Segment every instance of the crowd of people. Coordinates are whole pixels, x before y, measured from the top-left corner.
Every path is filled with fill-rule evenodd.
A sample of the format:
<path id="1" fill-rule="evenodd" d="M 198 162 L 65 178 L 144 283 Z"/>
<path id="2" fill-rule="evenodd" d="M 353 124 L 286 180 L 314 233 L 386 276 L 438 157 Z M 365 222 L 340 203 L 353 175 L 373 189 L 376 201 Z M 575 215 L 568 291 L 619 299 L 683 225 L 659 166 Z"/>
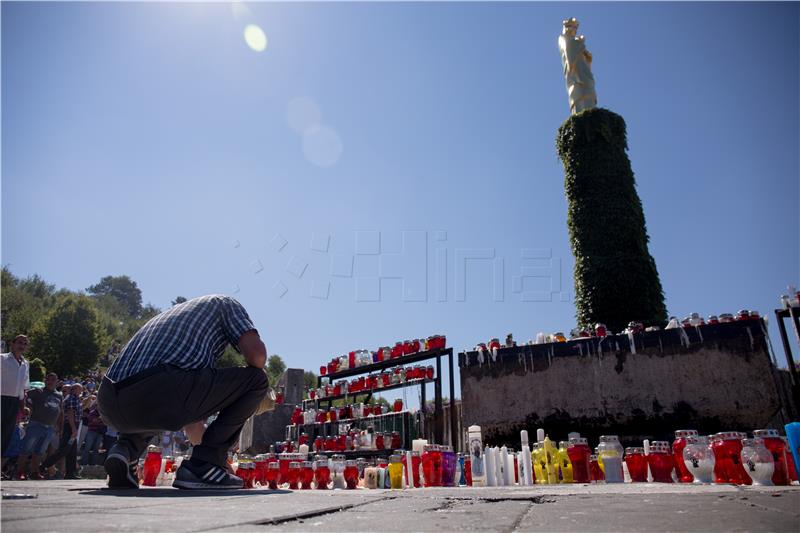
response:
<path id="1" fill-rule="evenodd" d="M 28 346 L 28 338 L 20 334 L 11 344 L 11 351 L 2 355 L 2 479 L 79 479 L 81 468 L 87 465 L 103 465 L 108 450 L 117 442 L 117 430 L 105 423 L 98 410 L 97 393 L 102 376 L 100 371 L 90 371 L 81 376 L 67 376 L 62 379 L 53 372 L 47 373 L 43 383 L 29 382 L 27 363 L 23 356 Z M 182 431 L 161 433 L 153 438 L 152 443 L 160 446 L 164 455 L 187 453 L 190 443 Z"/>

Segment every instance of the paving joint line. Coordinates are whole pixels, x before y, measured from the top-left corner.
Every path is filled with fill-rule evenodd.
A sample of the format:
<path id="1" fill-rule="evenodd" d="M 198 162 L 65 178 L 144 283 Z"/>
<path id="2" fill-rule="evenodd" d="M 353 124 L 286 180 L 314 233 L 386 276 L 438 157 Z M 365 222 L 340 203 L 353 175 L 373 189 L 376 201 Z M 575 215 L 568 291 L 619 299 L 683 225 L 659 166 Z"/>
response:
<path id="1" fill-rule="evenodd" d="M 274 518 L 254 520 L 240 523 L 223 525 L 205 529 L 195 530 L 199 532 L 212 531 L 216 530 L 247 525 L 262 525 L 266 526 L 279 525 L 289 522 L 331 514 L 333 514 L 344 511 L 383 501 L 395 500 L 397 496 L 386 496 L 388 497 L 378 498 L 369 501 L 350 504 L 339 505 L 290 515 L 279 516 Z"/>

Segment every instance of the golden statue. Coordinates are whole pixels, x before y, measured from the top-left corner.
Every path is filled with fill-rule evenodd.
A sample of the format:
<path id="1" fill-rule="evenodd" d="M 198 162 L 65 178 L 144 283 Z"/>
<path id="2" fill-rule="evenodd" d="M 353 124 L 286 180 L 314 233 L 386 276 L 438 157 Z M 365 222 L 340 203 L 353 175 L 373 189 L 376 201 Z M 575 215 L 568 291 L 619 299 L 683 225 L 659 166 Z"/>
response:
<path id="1" fill-rule="evenodd" d="M 574 17 L 563 21 L 563 30 L 558 40 L 571 111 L 573 115 L 587 109 L 596 108 L 597 102 L 594 80 L 591 69 L 592 56 L 586 49 L 583 35 L 576 36 L 578 22 Z"/>

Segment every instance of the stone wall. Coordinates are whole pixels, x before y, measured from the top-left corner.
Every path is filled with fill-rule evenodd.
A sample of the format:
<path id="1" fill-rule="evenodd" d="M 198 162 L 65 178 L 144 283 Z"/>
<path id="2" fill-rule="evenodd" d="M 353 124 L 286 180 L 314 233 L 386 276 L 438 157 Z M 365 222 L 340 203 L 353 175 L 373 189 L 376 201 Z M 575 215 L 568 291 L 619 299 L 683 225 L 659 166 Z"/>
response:
<path id="1" fill-rule="evenodd" d="M 239 442 L 240 450 L 253 454 L 264 453 L 268 451 L 270 445 L 278 441 L 284 441 L 286 436 L 286 426 L 290 424 L 293 409 L 302 402 L 303 392 L 303 379 L 304 371 L 300 369 L 287 369 L 281 376 L 277 384 L 270 384 L 274 389 L 284 391 L 284 404 L 276 405 L 274 410 L 250 417 L 243 428 Z"/>
<path id="2" fill-rule="evenodd" d="M 485 440 L 490 444 L 519 445 L 519 430 L 543 427 L 553 439 L 565 439 L 568 432 L 575 431 L 593 439 L 602 434 L 618 434 L 625 443 L 640 443 L 643 438 L 670 440 L 675 429 L 694 428 L 705 434 L 726 430 L 748 431 L 773 424 L 786 410 L 788 400 L 776 384 L 776 371 L 770 359 L 764 324 L 760 320 L 642 333 L 630 338 L 626 335 L 576 340 L 568 342 L 500 349 L 494 362 L 489 354 L 481 364 L 475 351 L 459 354 L 464 427 L 474 424 L 482 426 Z"/>

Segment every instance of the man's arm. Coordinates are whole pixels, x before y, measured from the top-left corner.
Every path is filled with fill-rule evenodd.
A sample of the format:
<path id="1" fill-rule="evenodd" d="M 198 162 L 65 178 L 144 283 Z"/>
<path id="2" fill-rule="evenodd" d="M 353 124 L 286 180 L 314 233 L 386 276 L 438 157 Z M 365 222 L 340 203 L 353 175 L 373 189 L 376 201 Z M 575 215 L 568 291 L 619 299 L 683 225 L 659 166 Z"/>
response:
<path id="1" fill-rule="evenodd" d="M 256 368 L 263 369 L 266 363 L 267 355 L 267 350 L 257 331 L 251 330 L 246 332 L 240 337 L 238 345 L 239 350 L 244 357 L 248 365 Z"/>

